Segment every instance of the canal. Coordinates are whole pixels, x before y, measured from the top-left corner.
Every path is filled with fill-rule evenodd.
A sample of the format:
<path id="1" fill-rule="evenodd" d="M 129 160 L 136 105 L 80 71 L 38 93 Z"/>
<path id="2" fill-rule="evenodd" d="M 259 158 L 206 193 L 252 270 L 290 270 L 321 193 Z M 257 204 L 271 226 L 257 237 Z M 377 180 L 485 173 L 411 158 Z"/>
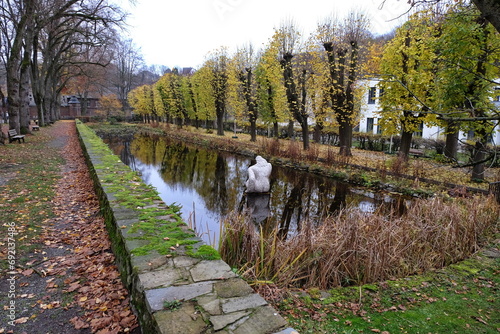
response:
<path id="1" fill-rule="evenodd" d="M 163 137 L 140 134 L 136 134 L 133 139 L 109 139 L 105 140 L 116 155 L 133 170 L 138 172 L 145 183 L 154 186 L 165 203 L 181 207 L 182 217 L 204 241 L 217 248 L 221 225 L 221 221 L 227 214 L 236 210 L 240 212 L 247 211 L 252 215 L 256 224 L 261 224 L 268 230 L 278 226 L 282 235 L 293 234 L 300 230 L 303 224 L 320 224 L 322 216 L 334 213 L 343 207 L 352 206 L 364 212 L 370 213 L 382 207 L 391 207 L 396 199 L 384 193 L 377 193 L 353 187 L 348 184 L 306 172 L 278 166 L 273 166 L 271 177 L 271 189 L 269 194 L 246 196 L 244 184 L 247 178 L 247 169 L 254 163 L 251 158 L 194 146 Z"/>

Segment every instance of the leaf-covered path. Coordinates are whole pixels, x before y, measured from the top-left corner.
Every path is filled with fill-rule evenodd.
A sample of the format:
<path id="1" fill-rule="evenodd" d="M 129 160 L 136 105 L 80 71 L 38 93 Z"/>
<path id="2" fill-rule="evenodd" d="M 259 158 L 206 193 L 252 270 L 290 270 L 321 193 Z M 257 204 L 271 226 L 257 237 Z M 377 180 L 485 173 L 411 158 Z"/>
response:
<path id="1" fill-rule="evenodd" d="M 139 332 L 137 321 L 130 307 L 127 291 L 122 285 L 97 201 L 77 137 L 74 121 L 61 121 L 53 125 L 27 136 L 24 144 L 11 143 L 0 147 L 0 211 L 1 230 L 0 249 L 0 305 L 1 309 L 0 324 L 0 333 L 110 333 Z"/>

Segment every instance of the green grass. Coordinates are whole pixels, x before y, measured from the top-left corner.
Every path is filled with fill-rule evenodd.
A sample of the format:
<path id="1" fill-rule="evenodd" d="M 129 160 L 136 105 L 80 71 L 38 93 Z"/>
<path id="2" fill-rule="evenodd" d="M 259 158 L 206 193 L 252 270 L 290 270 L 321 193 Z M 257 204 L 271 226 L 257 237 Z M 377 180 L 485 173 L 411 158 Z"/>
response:
<path id="1" fill-rule="evenodd" d="M 372 333 L 378 331 L 392 333 L 497 333 L 500 326 L 500 300 L 499 293 L 500 280 L 499 276 L 500 260 L 482 257 L 467 260 L 456 265 L 420 276 L 414 276 L 402 279 L 377 283 L 358 287 L 349 287 L 333 289 L 321 295 L 316 292 L 290 296 L 276 305 L 294 328 L 301 333 Z"/>
<path id="2" fill-rule="evenodd" d="M 0 187 L 0 235 L 7 236 L 8 224 L 15 224 L 16 233 L 15 237 L 17 266 L 23 266 L 37 249 L 41 248 L 40 239 L 44 223 L 48 219 L 55 216 L 50 199 L 55 196 L 54 187 L 60 176 L 59 171 L 64 161 L 56 149 L 49 147 L 47 143 L 49 138 L 41 132 L 27 139 L 25 144 L 11 144 L 2 146 L 0 168 L 11 175 L 7 177 L 7 182 Z M 7 262 L 0 259 L 0 274 L 7 270 Z"/>

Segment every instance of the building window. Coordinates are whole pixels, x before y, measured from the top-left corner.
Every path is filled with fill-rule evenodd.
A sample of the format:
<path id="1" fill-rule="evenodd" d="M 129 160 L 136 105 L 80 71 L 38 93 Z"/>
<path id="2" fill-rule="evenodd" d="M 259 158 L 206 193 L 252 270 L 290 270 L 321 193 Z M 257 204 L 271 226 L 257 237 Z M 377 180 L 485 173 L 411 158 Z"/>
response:
<path id="1" fill-rule="evenodd" d="M 421 122 L 418 127 L 418 128 L 419 129 L 412 134 L 416 137 L 422 137 L 423 135 L 423 122 Z"/>
<path id="2" fill-rule="evenodd" d="M 380 125 L 380 123 L 381 119 L 379 117 L 377 120 L 377 134 L 380 134 L 378 135 L 382 134 L 382 129 Z"/>
<path id="3" fill-rule="evenodd" d="M 500 102 L 500 87 L 495 87 L 495 92 L 494 101 L 496 102 Z"/>
<path id="4" fill-rule="evenodd" d="M 368 100 L 368 104 L 375 104 L 376 94 L 376 87 L 370 87 L 369 91 Z"/>
<path id="5" fill-rule="evenodd" d="M 367 118 L 367 127 L 366 132 L 369 133 L 373 133 L 374 122 L 374 118 Z"/>

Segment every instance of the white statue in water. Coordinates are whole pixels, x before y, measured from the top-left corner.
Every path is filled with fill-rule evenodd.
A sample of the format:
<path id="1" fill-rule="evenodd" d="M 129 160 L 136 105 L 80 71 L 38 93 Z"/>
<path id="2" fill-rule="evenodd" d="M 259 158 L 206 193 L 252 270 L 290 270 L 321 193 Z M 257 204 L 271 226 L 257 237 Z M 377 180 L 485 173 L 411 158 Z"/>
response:
<path id="1" fill-rule="evenodd" d="M 246 182 L 246 191 L 249 193 L 260 193 L 269 192 L 270 188 L 270 180 L 269 180 L 272 169 L 272 165 L 260 156 L 256 156 L 256 164 L 249 167 L 248 170 L 248 179 Z"/>

